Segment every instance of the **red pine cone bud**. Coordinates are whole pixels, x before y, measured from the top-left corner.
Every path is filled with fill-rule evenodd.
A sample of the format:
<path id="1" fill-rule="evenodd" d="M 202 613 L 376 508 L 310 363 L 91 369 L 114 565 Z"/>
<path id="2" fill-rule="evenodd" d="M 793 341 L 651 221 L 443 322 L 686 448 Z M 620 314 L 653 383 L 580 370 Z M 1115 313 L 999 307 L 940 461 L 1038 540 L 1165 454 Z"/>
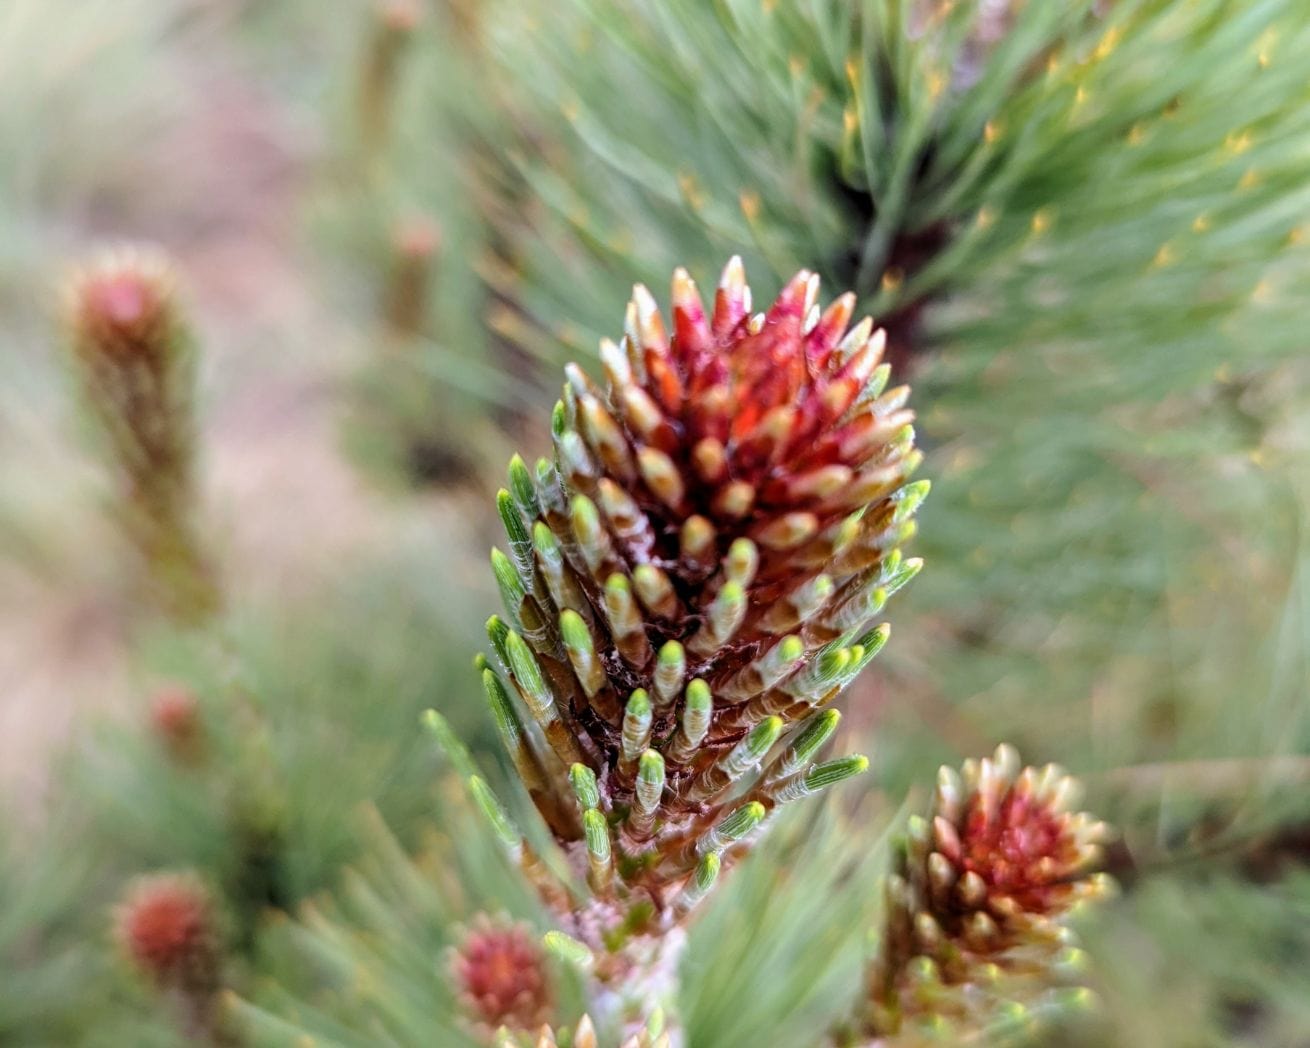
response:
<path id="1" fill-rule="evenodd" d="M 932 880 L 943 887 L 947 876 L 955 883 L 953 903 L 964 914 L 986 911 L 998 922 L 1064 915 L 1077 901 L 1105 890 L 1103 880 L 1086 874 L 1100 860 L 1102 844 L 1110 836 L 1108 826 L 1088 814 L 1071 811 L 1081 796 L 1081 786 L 1055 765 L 1019 769 L 1019 756 L 1013 748 L 1001 745 L 992 758 L 965 762 L 959 774 L 943 768 L 939 780 L 932 829 L 933 852 L 947 861 L 929 859 Z"/>
<path id="2" fill-rule="evenodd" d="M 503 1027 L 520 1031 L 531 1030 L 549 1021 L 553 1004 L 553 996 L 543 951 L 528 926 L 501 918 L 478 913 L 458 946 L 452 951 L 451 966 L 459 999 L 480 1030 L 487 1032 Z"/>
<path id="3" fill-rule="evenodd" d="M 180 619 L 194 622 L 215 611 L 219 596 L 195 531 L 195 498 L 193 354 L 190 334 L 179 306 L 172 272 L 160 253 L 140 248 L 122 248 L 108 253 L 76 276 L 68 289 L 67 304 L 72 359 L 86 405 L 99 425 L 99 440 L 116 474 L 120 497 L 116 516 L 142 558 L 157 599 Z"/>
<path id="4" fill-rule="evenodd" d="M 1111 832 L 1103 822 L 1073 810 L 1081 794 L 1078 783 L 1054 765 L 1022 768 L 1015 749 L 1002 745 L 991 758 L 966 761 L 960 771 L 941 768 L 931 820 L 912 819 L 898 867 L 888 880 L 885 923 L 878 954 L 871 965 L 866 1025 L 871 1034 L 897 1033 L 905 1023 L 958 1024 L 960 1030 L 978 1031 L 990 1023 L 1033 1018 L 1066 1004 L 1085 1005 L 1086 993 L 1068 985 L 1079 977 L 1082 956 L 1067 922 L 1077 903 L 1105 898 L 1114 888 L 1108 877 L 1091 873 Z"/>
<path id="5" fill-rule="evenodd" d="M 182 685 L 172 684 L 160 688 L 155 694 L 151 702 L 150 715 L 151 724 L 155 734 L 172 757 L 182 763 L 191 763 L 200 756 L 203 740 L 203 727 L 196 695 Z"/>
<path id="6" fill-rule="evenodd" d="M 219 939 L 215 915 L 209 894 L 198 878 L 191 874 L 158 874 L 140 878 L 132 884 L 115 913 L 115 936 L 122 949 L 138 969 L 158 985 L 180 989 L 189 994 L 216 992 L 219 984 Z"/>
<path id="7" fill-rule="evenodd" d="M 755 312 L 740 258 L 727 264 L 708 311 L 687 272 L 674 273 L 668 324 L 648 291 L 638 285 L 627 308 L 622 342 L 602 341 L 603 387 L 572 364 L 552 424 L 555 455 L 531 468 L 516 456 L 498 503 L 510 550 L 491 555 L 509 619 L 492 618 L 487 627 L 501 670 L 484 668 L 484 686 L 511 756 L 543 816 L 585 870 L 593 891 L 678 920 L 715 884 L 721 860 L 744 851 L 776 807 L 821 791 L 868 765 L 862 757 L 814 763 L 837 721 L 826 707 L 881 650 L 889 630 L 874 623 L 888 599 L 917 574 L 921 562 L 900 555 L 928 483 L 906 483 L 919 464 L 906 387 L 887 389 L 891 369 L 881 362 L 886 339 L 869 318 L 849 327 L 857 299 L 849 292 L 822 307 L 817 275 L 800 271 L 763 312 Z M 522 727 L 512 691 L 536 721 L 549 754 Z"/>

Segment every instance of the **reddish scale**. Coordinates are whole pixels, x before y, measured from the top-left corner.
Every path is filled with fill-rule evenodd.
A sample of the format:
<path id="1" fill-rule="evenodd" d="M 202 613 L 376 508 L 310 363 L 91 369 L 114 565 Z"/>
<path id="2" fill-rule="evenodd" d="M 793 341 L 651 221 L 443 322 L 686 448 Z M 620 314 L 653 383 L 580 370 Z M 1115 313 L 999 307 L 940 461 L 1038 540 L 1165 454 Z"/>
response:
<path id="1" fill-rule="evenodd" d="M 117 925 L 117 935 L 126 952 L 141 969 L 158 981 L 166 981 L 204 962 L 213 950 L 213 926 L 207 896 L 199 885 L 186 878 L 151 878 L 137 888 L 120 910 Z"/>
<path id="2" fill-rule="evenodd" d="M 749 482 L 756 487 L 756 506 L 745 520 L 733 522 L 722 542 L 747 531 L 749 523 L 786 512 L 796 500 L 785 496 L 785 482 L 802 462 L 824 464 L 842 461 L 831 435 L 834 424 L 858 393 L 858 384 L 849 383 L 846 364 L 834 366 L 832 354 L 849 318 L 849 311 L 836 310 L 806 335 L 802 333 L 808 277 L 803 273 L 787 285 L 765 315 L 761 329 L 752 335 L 743 302 L 720 287 L 711 319 L 696 300 L 675 301 L 672 311 L 672 334 L 667 361 L 673 369 L 652 370 L 660 355 L 647 353 L 647 391 L 658 401 L 676 400 L 683 439 L 675 453 L 687 478 L 695 478 L 686 453 L 705 437 L 725 443 L 728 479 Z M 776 409 L 791 409 L 790 425 L 784 428 L 781 441 L 758 428 Z M 700 496 L 694 511 L 721 520 L 709 504 L 722 485 L 692 482 Z M 642 499 L 643 507 L 657 519 L 668 514 L 655 499 Z M 835 384 L 850 385 L 848 393 L 828 395 Z M 840 514 L 825 514 L 824 525 Z"/>
<path id="3" fill-rule="evenodd" d="M 729 392 L 730 419 L 727 445 L 730 473 L 734 478 L 760 483 L 770 464 L 767 458 L 760 456 L 748 438 L 771 409 L 812 399 L 813 388 L 809 388 L 801 330 L 804 289 L 793 281 L 766 315 L 764 325 L 758 333 L 750 335 L 744 315 L 719 339 L 716 349 L 692 356 L 696 373 L 689 384 L 694 392 L 725 384 Z M 697 426 L 697 418 L 688 419 L 695 440 L 705 436 L 724 437 L 719 427 Z M 682 311 L 675 306 L 675 333 L 688 329 L 692 322 L 679 315 Z M 697 338 L 700 345 L 710 340 Z"/>
<path id="4" fill-rule="evenodd" d="M 998 893 L 1012 898 L 1028 912 L 1045 912 L 1066 887 L 1061 880 L 1076 860 L 1076 846 L 1066 830 L 1064 817 L 1045 806 L 1034 804 L 1030 795 L 1018 790 L 1009 790 L 994 818 L 989 819 L 981 797 L 975 796 L 970 800 L 961 834 L 964 868 L 977 874 Z M 1039 865 L 1046 857 L 1055 861 L 1055 876 L 1040 871 Z"/>
<path id="5" fill-rule="evenodd" d="M 520 1029 L 530 1028 L 541 1022 L 549 1007 L 551 996 L 540 948 L 521 927 L 484 922 L 472 930 L 457 952 L 454 966 L 461 990 L 478 1013 L 478 1018 L 494 1028 L 504 1025 Z"/>

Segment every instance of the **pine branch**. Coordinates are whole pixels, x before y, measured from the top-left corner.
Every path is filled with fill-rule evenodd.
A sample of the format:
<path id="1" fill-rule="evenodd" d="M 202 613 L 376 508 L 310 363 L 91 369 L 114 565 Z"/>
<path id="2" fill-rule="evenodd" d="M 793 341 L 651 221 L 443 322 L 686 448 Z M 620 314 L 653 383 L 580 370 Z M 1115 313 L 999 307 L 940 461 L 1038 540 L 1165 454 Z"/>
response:
<path id="1" fill-rule="evenodd" d="M 487 628 L 499 669 L 483 667 L 484 688 L 516 770 L 588 893 L 560 907 L 563 889 L 550 893 L 562 929 L 561 950 L 594 980 L 599 1021 L 634 1032 L 659 1011 L 674 1045 L 681 1042 L 675 995 L 684 924 L 730 865 L 747 852 L 777 810 L 866 769 L 861 756 L 814 762 L 837 722 L 825 708 L 881 649 L 888 630 L 868 623 L 920 567 L 899 552 L 928 483 L 906 483 L 919 462 L 904 387 L 887 390 L 888 369 L 879 363 L 886 338 L 866 321 L 850 329 L 853 295 L 820 309 L 817 277 L 800 272 L 767 311 L 755 314 L 739 259 L 726 267 L 709 314 L 685 271 L 674 275 L 672 325 L 667 330 L 650 294 L 638 285 L 628 307 L 623 342 L 603 342 L 604 391 L 574 365 L 551 423 L 556 455 L 531 470 L 517 457 L 498 501 L 510 551 L 491 556 L 508 619 L 491 618 Z M 527 868 L 539 863 L 479 777 L 469 784 L 502 841 Z M 520 721 L 504 680 L 530 715 Z"/>

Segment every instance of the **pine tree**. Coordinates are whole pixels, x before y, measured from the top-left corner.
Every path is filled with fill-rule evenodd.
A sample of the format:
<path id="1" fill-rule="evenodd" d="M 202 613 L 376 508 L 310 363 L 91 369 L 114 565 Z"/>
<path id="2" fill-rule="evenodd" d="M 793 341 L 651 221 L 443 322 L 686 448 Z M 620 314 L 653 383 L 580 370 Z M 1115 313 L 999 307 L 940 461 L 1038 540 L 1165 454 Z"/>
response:
<path id="1" fill-rule="evenodd" d="M 668 329 L 648 291 L 638 285 L 628 306 L 622 343 L 603 342 L 604 391 L 572 364 L 551 424 L 556 454 L 531 470 L 516 456 L 497 502 L 511 552 L 492 551 L 492 564 L 510 622 L 493 615 L 487 626 L 499 669 L 478 659 L 488 703 L 516 772 L 562 855 L 525 835 L 443 718 L 433 710 L 427 720 L 477 808 L 556 926 L 543 937 L 548 950 L 584 976 L 588 1014 L 572 1035 L 587 1044 L 599 1034 L 635 1047 L 686 1044 L 679 972 L 691 915 L 782 808 L 866 769 L 864 756 L 814 760 L 841 718 L 827 706 L 886 643 L 887 629 L 869 622 L 920 567 L 899 553 L 927 485 L 906 480 L 918 462 L 905 387 L 889 389 L 884 334 L 865 321 L 850 328 L 853 295 L 821 308 L 817 278 L 802 270 L 766 311 L 755 313 L 739 259 L 725 268 L 709 314 L 686 271 L 675 272 Z M 1075 896 L 1059 881 L 1091 860 L 1104 827 L 1066 814 L 1074 787 L 1053 768 L 1018 774 L 1017 757 L 1005 747 L 993 758 L 941 779 L 936 817 L 938 861 L 968 864 L 966 904 L 981 912 L 957 926 L 941 911 L 934 938 L 957 935 L 986 958 L 948 972 L 953 983 L 977 982 L 983 968 L 1002 970 L 991 1015 L 971 1005 L 929 1008 L 929 1018 L 985 1029 L 1008 998 L 1026 994 L 1054 1007 L 1077 1003 L 1048 994 L 1067 958 L 1035 914 L 1064 911 Z M 456 947 L 453 972 L 466 1022 L 484 1036 L 501 1019 L 500 1043 L 550 1043 L 557 1033 L 533 1033 L 529 1019 L 549 1013 L 539 989 L 522 1001 L 511 989 L 547 986 L 542 960 L 515 933 L 477 917 L 479 932 Z M 925 887 L 923 874 L 903 864 L 888 897 L 901 902 L 870 984 L 871 1033 L 895 1033 L 887 1002 L 910 963 L 903 924 L 913 928 L 923 949 L 933 940 L 908 886 Z M 926 862 L 926 829 L 912 824 L 909 865 Z M 494 978 L 487 953 L 532 975 Z M 383 1021 L 400 1022 L 404 1011 L 382 1007 Z M 531 716 L 523 719 L 505 679 Z M 950 889 L 933 862 L 936 887 Z"/>
<path id="2" fill-rule="evenodd" d="M 590 348 L 609 328 L 604 303 L 634 282 L 655 283 L 679 263 L 700 272 L 731 251 L 781 280 L 805 264 L 834 286 L 853 287 L 929 405 L 918 438 L 939 457 L 937 517 L 923 551 L 951 564 L 911 595 L 915 627 L 890 655 L 887 672 L 906 699 L 898 718 L 926 744 L 943 729 L 916 718 L 909 696 L 951 713 L 954 748 L 969 751 L 1005 735 L 1045 751 L 1086 714 L 1088 693 L 1129 693 L 1112 737 L 1067 756 L 1085 766 L 1153 760 L 1183 744 L 1168 724 L 1222 719 L 1227 696 L 1264 671 L 1253 654 L 1276 627 L 1272 603 L 1249 594 L 1286 591 L 1285 565 L 1296 551 L 1295 420 L 1304 401 L 1292 291 L 1310 264 L 1301 232 L 1305 84 L 1292 60 L 1305 32 L 1291 0 L 1185 5 L 1158 0 L 1108 5 L 821 3 L 812 5 L 574 0 L 543 16 L 529 4 L 487 20 L 502 60 L 497 86 L 514 98 L 528 130 L 509 149 L 529 190 L 495 224 L 518 264 L 484 273 L 496 295 L 518 304 L 510 337 L 532 360 L 554 365 Z M 1248 721 L 1187 742 L 1189 757 L 1261 752 L 1262 743 Z M 1231 628 L 1212 637 L 1200 610 L 1223 591 Z M 550 374 L 492 346 L 514 380 Z M 397 164 L 397 185 L 431 181 L 424 165 Z M 1036 701 L 1053 710 L 1041 725 L 1026 715 Z"/>

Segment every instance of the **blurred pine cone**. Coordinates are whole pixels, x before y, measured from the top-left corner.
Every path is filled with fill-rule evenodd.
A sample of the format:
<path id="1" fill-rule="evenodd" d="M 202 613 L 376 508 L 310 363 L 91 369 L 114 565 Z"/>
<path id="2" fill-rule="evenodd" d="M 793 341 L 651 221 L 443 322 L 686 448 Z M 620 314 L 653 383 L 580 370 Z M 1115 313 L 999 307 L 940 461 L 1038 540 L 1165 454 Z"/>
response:
<path id="1" fill-rule="evenodd" d="M 1015 749 L 1002 745 L 991 758 L 966 761 L 960 771 L 941 768 L 931 819 L 912 818 L 896 872 L 887 879 L 884 929 L 869 980 L 868 1032 L 877 1035 L 903 1034 L 956 1039 L 967 1033 L 988 1044 L 1039 1025 L 1047 1013 L 1086 1003 L 1087 992 L 1077 987 L 1084 965 L 1068 920 L 1079 905 L 1104 898 L 1114 890 L 1109 876 L 1091 873 L 1111 832 L 1104 822 L 1072 810 L 1082 796 L 1079 784 L 1054 765 L 1022 768 Z"/>
<path id="2" fill-rule="evenodd" d="M 194 692 L 181 684 L 169 684 L 158 689 L 151 698 L 149 716 L 153 733 L 171 759 L 180 765 L 195 765 L 203 759 L 205 745 L 205 732 L 198 699 Z"/>
<path id="3" fill-rule="evenodd" d="M 543 948 L 525 925 L 479 913 L 451 953 L 451 967 L 458 999 L 473 1022 L 475 1033 L 488 1035 L 502 1026 L 515 1031 L 531 1030 L 550 1021 L 553 997 Z"/>
<path id="4" fill-rule="evenodd" d="M 222 968 L 222 939 L 213 900 L 199 877 L 191 873 L 164 873 L 139 877 L 131 884 L 114 913 L 114 936 L 125 957 L 176 1007 L 179 1028 L 189 1042 L 223 1045 L 235 1044 L 223 1017 L 220 996 L 224 988 Z"/>
<path id="5" fill-rule="evenodd" d="M 129 247 L 106 252 L 74 277 L 67 293 L 66 309 L 73 365 L 85 403 L 98 426 L 98 435 L 116 475 L 117 519 L 143 561 L 155 598 L 180 620 L 199 620 L 215 610 L 219 598 L 196 532 L 194 343 L 178 303 L 174 272 L 162 254 L 145 248 Z"/>

